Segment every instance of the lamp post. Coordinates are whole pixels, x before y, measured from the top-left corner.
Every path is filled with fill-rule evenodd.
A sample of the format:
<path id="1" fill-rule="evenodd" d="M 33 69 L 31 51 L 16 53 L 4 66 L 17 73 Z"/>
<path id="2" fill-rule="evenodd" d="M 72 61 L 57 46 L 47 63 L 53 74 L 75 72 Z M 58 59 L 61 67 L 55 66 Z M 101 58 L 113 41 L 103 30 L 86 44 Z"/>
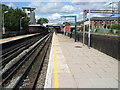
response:
<path id="1" fill-rule="evenodd" d="M 22 19 L 26 17 L 22 17 L 21 19 L 20 17 L 20 33 L 22 28 L 21 25 L 22 27 L 21 23 Z"/>
<path id="2" fill-rule="evenodd" d="M 4 11 L 3 14 L 3 34 L 5 34 L 5 29 L 4 25 L 5 21 L 5 16 L 4 16 L 7 12 L 8 14 L 8 11 Z"/>
<path id="3" fill-rule="evenodd" d="M 90 2 L 89 4 L 89 26 L 88 39 L 88 48 L 90 48 L 90 42 L 91 44 L 90 39 L 90 30 L 91 32 L 90 27 Z"/>
<path id="4" fill-rule="evenodd" d="M 85 25 L 89 25 L 88 38 L 88 48 L 90 48 L 90 43 L 91 45 L 90 38 L 91 38 L 90 35 L 90 30 L 91 32 L 90 25 L 91 25 L 90 22 L 90 12 L 91 14 L 90 6 L 90 2 L 89 4 L 89 8 L 88 12 L 85 10 L 84 9 L 83 18 L 84 27 L 83 32 L 83 45 L 84 47 L 85 39 Z M 89 21 L 85 22 L 87 18 L 87 13 L 89 13 Z"/>

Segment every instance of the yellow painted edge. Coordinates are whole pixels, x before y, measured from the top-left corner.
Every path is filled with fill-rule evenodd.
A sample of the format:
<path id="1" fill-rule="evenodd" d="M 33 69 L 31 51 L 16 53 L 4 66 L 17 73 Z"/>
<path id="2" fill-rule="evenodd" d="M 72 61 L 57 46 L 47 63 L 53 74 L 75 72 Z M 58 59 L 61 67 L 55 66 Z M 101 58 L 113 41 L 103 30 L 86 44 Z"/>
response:
<path id="1" fill-rule="evenodd" d="M 54 32 L 54 88 L 59 88 L 58 79 L 58 69 L 57 62 L 56 49 L 56 36 Z"/>

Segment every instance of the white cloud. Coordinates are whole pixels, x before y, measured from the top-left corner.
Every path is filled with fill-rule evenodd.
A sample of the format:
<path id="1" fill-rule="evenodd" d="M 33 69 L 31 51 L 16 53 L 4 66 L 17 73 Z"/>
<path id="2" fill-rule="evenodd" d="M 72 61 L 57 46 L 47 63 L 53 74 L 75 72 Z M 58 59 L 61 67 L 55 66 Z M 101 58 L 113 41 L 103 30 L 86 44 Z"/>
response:
<path id="1" fill-rule="evenodd" d="M 16 8 L 14 4 L 13 3 L 9 3 L 9 4 L 6 5 L 13 8 Z"/>
<path id="2" fill-rule="evenodd" d="M 61 12 L 66 13 L 72 13 L 76 11 L 76 8 L 70 5 L 64 5 L 66 6 L 62 7 Z"/>
<path id="3" fill-rule="evenodd" d="M 95 15 L 91 15 L 94 17 L 105 17 L 103 15 L 93 14 Z"/>
<path id="4" fill-rule="evenodd" d="M 48 0 L 48 2 L 61 2 L 63 0 Z"/>
<path id="5" fill-rule="evenodd" d="M 77 5 L 71 6 L 73 5 L 67 5 L 62 3 L 58 3 L 52 2 L 53 3 L 39 2 L 33 2 L 28 6 L 33 7 L 35 7 L 37 9 L 35 10 L 36 14 L 51 14 L 55 15 L 55 13 L 60 14 L 65 14 L 65 13 L 67 14 L 71 14 L 76 12 L 77 11 L 81 12 L 80 13 L 81 18 L 82 16 L 84 8 L 85 9 L 89 9 L 89 3 L 87 2 L 79 2 L 79 4 Z M 104 5 L 107 3 L 99 2 L 101 3 L 92 2 L 94 3 L 90 3 L 90 9 L 99 9 L 97 10 L 101 9 L 105 8 L 103 9 L 108 9 L 107 5 Z"/>
<path id="6" fill-rule="evenodd" d="M 34 2 L 77 2 L 75 3 L 80 2 L 107 2 L 111 1 L 114 2 L 118 2 L 120 0 L 1 0 L 1 2 L 31 2 L 29 1 Z"/>
<path id="7" fill-rule="evenodd" d="M 80 12 L 80 15 L 83 15 L 83 12 Z"/>
<path id="8" fill-rule="evenodd" d="M 78 5 L 81 3 L 80 0 L 71 0 L 71 3 Z"/>
<path id="9" fill-rule="evenodd" d="M 120 0 L 71 0 L 72 3 L 76 4 L 80 4 L 82 2 L 111 2 L 109 1 L 114 2 L 118 2 Z"/>
<path id="10" fill-rule="evenodd" d="M 112 8 L 109 7 L 109 3 L 111 2 L 102 2 L 96 3 L 98 2 L 94 2 L 90 3 L 91 8 L 90 6 L 91 11 L 92 10 L 108 10 Z M 83 10 L 88 9 L 89 9 L 89 3 L 82 3 L 76 6 L 80 7 L 80 14 L 82 17 L 83 19 Z M 109 18 L 110 14 L 98 13 L 91 13 L 90 16 L 88 12 L 87 16 L 88 18 L 91 17 L 99 17 L 108 16 Z M 118 7 L 116 5 L 118 4 L 114 4 L 115 7 Z"/>
<path id="11" fill-rule="evenodd" d="M 47 3 L 49 2 L 30 2 L 32 3 L 28 6 L 33 7 L 37 8 L 36 9 L 36 11 L 35 11 L 37 15 L 42 15 L 40 14 L 45 15 L 46 13 L 48 17 L 45 18 L 47 18 L 52 21 L 52 20 L 57 22 L 61 15 L 75 15 L 77 16 L 77 20 L 79 21 L 83 19 L 83 10 L 85 9 L 89 9 L 89 8 L 93 10 L 108 9 L 110 9 L 108 6 L 109 3 L 108 2 L 104 3 L 106 2 L 98 2 L 100 3 L 96 2 L 91 2 L 93 3 L 85 2 L 81 2 L 78 0 L 72 0 L 72 4 L 73 4 L 75 5 L 68 4 L 68 5 L 64 3 L 58 2 L 54 2 L 56 0 L 51 0 L 49 1 L 54 1 L 50 3 L 51 2 Z M 92 13 L 91 12 L 90 17 L 98 17 L 105 16 L 105 14 L 100 14 L 100 15 L 98 14 Z M 77 13 L 79 12 L 79 14 L 72 14 L 74 13 L 78 12 Z M 36 16 L 36 18 L 39 18 L 39 16 Z M 72 20 L 68 19 L 71 21 L 74 21 Z M 90 3 L 90 8 L 89 6 Z M 88 16 L 89 18 L 89 13 Z M 48 16 L 49 15 L 51 16 Z"/>
<path id="12" fill-rule="evenodd" d="M 62 20 L 61 16 L 63 15 L 56 13 L 52 14 L 52 15 L 47 17 L 50 23 L 61 23 L 62 21 L 60 20 Z"/>
<path id="13" fill-rule="evenodd" d="M 47 3 L 42 9 L 43 12 L 48 13 L 50 14 L 51 12 L 51 14 L 60 12 L 60 7 L 62 7 L 64 6 L 60 3 Z"/>
<path id="14" fill-rule="evenodd" d="M 76 5 L 78 9 L 79 7 L 79 10 L 84 11 L 82 10 L 89 9 L 95 9 L 93 10 L 98 9 L 104 8 L 107 7 L 103 5 L 106 3 L 102 2 L 96 3 L 98 2 L 91 3 L 85 2 L 87 3 L 83 2 L 85 3 L 81 2 L 81 3 L 77 5 Z"/>
<path id="15" fill-rule="evenodd" d="M 67 5 L 60 2 L 58 3 L 52 2 L 52 3 L 38 2 L 30 2 L 32 3 L 28 6 L 33 7 L 37 8 L 36 9 L 36 13 L 39 14 L 37 13 L 44 14 L 48 14 L 61 13 L 72 13 L 76 11 L 76 8 L 71 5 Z"/>
<path id="16" fill-rule="evenodd" d="M 38 2 L 32 2 L 29 6 L 37 8 L 36 9 L 36 13 L 39 14 L 37 13 L 42 14 L 52 14 L 61 12 L 60 8 L 64 6 L 62 3 L 52 3 Z"/>
<path id="17" fill-rule="evenodd" d="M 41 17 L 42 16 L 36 15 L 35 16 L 36 20 L 40 19 Z"/>
<path id="18" fill-rule="evenodd" d="M 95 10 L 99 10 L 104 9 L 102 10 L 108 9 L 112 9 L 110 7 L 113 5 L 108 5 L 112 2 L 108 1 L 110 2 L 89 2 L 91 3 L 87 2 L 76 2 L 76 4 L 74 4 L 78 7 L 76 8 L 79 8 L 80 11 L 82 11 L 86 9 L 90 9 L 88 8 Z M 118 6 L 118 3 L 116 1 L 113 6 L 114 6 L 117 10 Z"/>
<path id="19" fill-rule="evenodd" d="M 62 14 L 54 13 L 56 14 L 52 14 L 52 16 L 48 16 L 49 21 L 50 20 L 59 19 L 61 15 Z"/>

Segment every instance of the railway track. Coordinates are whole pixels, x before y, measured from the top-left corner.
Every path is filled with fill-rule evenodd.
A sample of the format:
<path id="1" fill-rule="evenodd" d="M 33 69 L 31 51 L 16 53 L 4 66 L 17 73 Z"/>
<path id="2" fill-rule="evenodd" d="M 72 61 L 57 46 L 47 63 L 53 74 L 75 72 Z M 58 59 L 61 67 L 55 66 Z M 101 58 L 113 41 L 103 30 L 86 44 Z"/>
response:
<path id="1" fill-rule="evenodd" d="M 40 73 L 44 59 L 46 55 L 47 51 L 48 48 L 51 40 L 52 34 L 48 34 L 46 35 L 34 44 L 27 49 L 25 50 L 21 53 L 19 58 L 14 58 L 12 63 L 9 64 L 7 68 L 5 68 L 7 65 L 2 69 L 2 77 L 1 75 L 0 78 L 1 76 L 3 80 L 4 81 L 0 83 L 0 85 L 4 88 L 11 88 L 15 90 L 15 89 L 22 88 L 30 88 L 35 89 L 38 77 Z"/>
<path id="2" fill-rule="evenodd" d="M 15 42 L 14 41 L 13 42 L 9 42 L 6 44 L 6 43 L 4 43 L 2 44 L 2 55 L 0 55 L 1 58 L 3 56 L 9 55 L 9 52 L 11 52 L 18 49 L 20 46 L 23 47 L 22 45 L 24 45 L 27 44 L 29 42 L 33 41 L 33 39 L 35 40 L 36 39 L 44 36 L 45 34 L 40 33 L 40 34 L 37 34 L 33 36 L 27 37 L 26 38 L 18 39 L 18 40 L 15 40 Z M 5 46 L 4 45 L 5 44 Z M 11 45 L 9 46 L 9 45 Z M 6 47 L 5 46 L 6 46 Z"/>
<path id="3" fill-rule="evenodd" d="M 26 49 L 30 46 L 34 44 L 36 42 L 41 38 L 43 37 L 43 35 L 39 35 L 39 36 L 33 38 L 29 40 L 24 42 L 17 45 L 19 47 L 12 48 L 10 51 L 8 48 L 9 51 L 3 53 L 0 57 L 1 59 L 2 57 L 2 61 L 0 61 L 0 67 L 1 65 L 3 69 L 4 68 L 6 64 L 10 62 L 14 57 L 15 59 L 15 56 L 19 55 L 22 51 Z"/>

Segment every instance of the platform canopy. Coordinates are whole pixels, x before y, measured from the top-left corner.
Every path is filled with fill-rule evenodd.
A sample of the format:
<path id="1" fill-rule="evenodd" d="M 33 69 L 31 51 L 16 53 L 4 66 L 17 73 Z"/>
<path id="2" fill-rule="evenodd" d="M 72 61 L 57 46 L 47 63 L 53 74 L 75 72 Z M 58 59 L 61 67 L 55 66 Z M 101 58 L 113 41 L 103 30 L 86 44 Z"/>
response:
<path id="1" fill-rule="evenodd" d="M 61 26 L 61 24 L 57 23 L 45 23 L 42 25 L 46 27 L 47 26 Z"/>
<path id="2" fill-rule="evenodd" d="M 45 27 L 43 25 L 37 24 L 30 24 L 29 27 Z"/>

